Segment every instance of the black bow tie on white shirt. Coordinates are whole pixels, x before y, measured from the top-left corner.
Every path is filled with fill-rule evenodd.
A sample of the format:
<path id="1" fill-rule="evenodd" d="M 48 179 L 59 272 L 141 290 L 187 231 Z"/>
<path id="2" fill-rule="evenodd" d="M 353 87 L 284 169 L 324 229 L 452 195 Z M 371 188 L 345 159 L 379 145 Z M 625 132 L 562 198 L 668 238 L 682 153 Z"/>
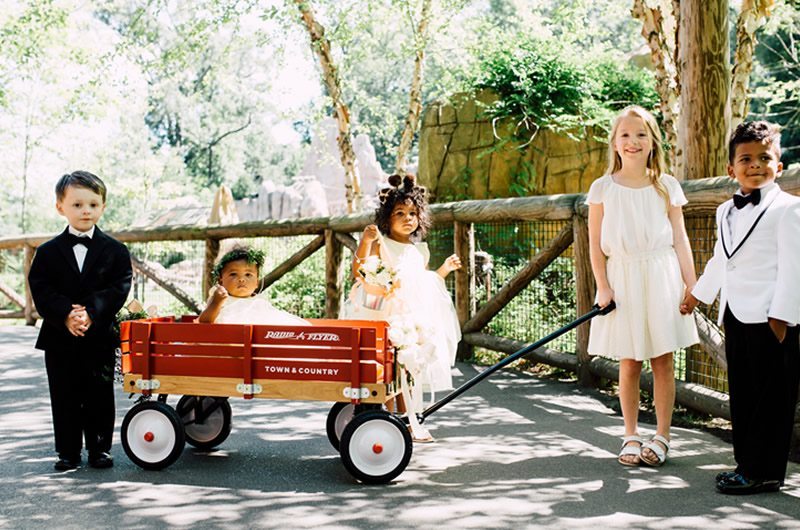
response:
<path id="1" fill-rule="evenodd" d="M 78 244 L 84 245 L 88 248 L 90 247 L 93 241 L 91 237 L 85 236 L 77 236 L 71 233 L 68 233 L 67 236 L 69 242 L 71 246 Z"/>
<path id="2" fill-rule="evenodd" d="M 754 206 L 759 204 L 761 197 L 761 193 L 760 189 L 754 189 L 749 195 L 745 196 L 738 194 L 734 194 L 733 198 L 734 204 L 737 209 L 741 209 L 747 205 L 748 203 L 752 203 Z"/>

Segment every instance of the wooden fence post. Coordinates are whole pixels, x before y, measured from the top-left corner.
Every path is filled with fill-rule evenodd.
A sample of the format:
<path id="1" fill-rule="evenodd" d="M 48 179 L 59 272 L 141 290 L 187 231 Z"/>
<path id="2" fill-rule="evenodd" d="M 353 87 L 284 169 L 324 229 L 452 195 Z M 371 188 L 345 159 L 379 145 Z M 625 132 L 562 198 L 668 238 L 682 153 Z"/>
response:
<path id="1" fill-rule="evenodd" d="M 24 277 L 25 299 L 24 316 L 26 325 L 32 326 L 36 324 L 36 319 L 34 316 L 34 308 L 32 296 L 28 280 L 28 278 L 35 251 L 34 247 L 26 244 L 24 247 L 24 263 L 23 261 Z"/>
<path id="2" fill-rule="evenodd" d="M 341 241 L 335 237 L 335 232 L 330 229 L 325 229 L 325 268 L 326 290 L 325 317 L 332 319 L 338 318 L 341 306 L 343 293 L 344 275 L 343 245 Z"/>
<path id="3" fill-rule="evenodd" d="M 574 235 L 573 246 L 574 267 L 575 275 L 577 315 L 582 315 L 589 311 L 594 303 L 595 285 L 589 253 L 588 220 L 578 211 L 573 218 L 573 231 Z M 581 385 L 595 387 L 599 384 L 599 378 L 590 371 L 590 365 L 591 357 L 588 352 L 589 330 L 589 325 L 581 325 L 576 330 L 576 354 L 578 358 L 578 380 Z"/>
<path id="4" fill-rule="evenodd" d="M 202 291 L 203 301 L 207 298 L 213 283 L 212 276 L 214 266 L 220 247 L 220 241 L 217 239 L 211 239 L 209 238 L 205 240 L 205 256 L 202 287 Z"/>
<path id="5" fill-rule="evenodd" d="M 469 223 L 454 221 L 454 246 L 455 252 L 460 258 L 463 266 L 455 272 L 455 305 L 460 327 L 472 317 L 476 309 L 475 294 L 475 258 L 474 225 Z M 463 361 L 472 358 L 474 350 L 473 346 L 463 341 L 458 344 L 457 359 Z"/>

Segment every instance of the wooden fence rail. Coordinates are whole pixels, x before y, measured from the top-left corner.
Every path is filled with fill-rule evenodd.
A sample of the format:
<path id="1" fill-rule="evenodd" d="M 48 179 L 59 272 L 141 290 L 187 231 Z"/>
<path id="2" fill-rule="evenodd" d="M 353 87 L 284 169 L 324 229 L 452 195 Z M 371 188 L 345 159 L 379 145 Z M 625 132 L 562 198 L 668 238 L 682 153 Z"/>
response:
<path id="1" fill-rule="evenodd" d="M 463 359 L 474 345 L 502 352 L 514 351 L 523 346 L 521 342 L 501 337 L 494 337 L 481 332 L 492 318 L 496 315 L 555 259 L 572 245 L 576 291 L 576 314 L 582 314 L 589 310 L 595 295 L 588 250 L 587 209 L 583 193 L 565 195 L 466 201 L 431 205 L 433 221 L 436 226 L 452 226 L 454 231 L 453 249 L 462 257 L 463 268 L 455 274 L 455 304 L 464 333 L 460 355 Z M 166 226 L 143 230 L 117 231 L 112 236 L 127 243 L 194 240 L 206 242 L 202 291 L 207 293 L 212 268 L 220 248 L 220 240 L 230 238 L 277 237 L 311 235 L 318 236 L 262 278 L 264 287 L 275 282 L 321 248 L 325 247 L 325 317 L 337 318 L 343 299 L 343 289 L 347 268 L 344 249 L 354 250 L 357 244 L 353 234 L 372 222 L 371 214 L 365 213 L 338 217 L 244 223 L 222 226 Z M 478 308 L 475 297 L 476 285 L 474 223 L 510 223 L 522 221 L 564 221 L 563 228 L 509 281 L 482 306 Z M 543 347 L 532 354 L 533 360 L 577 372 L 581 384 L 592 385 L 600 378 L 617 380 L 617 363 L 587 355 L 588 326 L 577 329 L 575 352 L 562 352 Z M 727 176 L 686 182 L 682 184 L 689 203 L 683 208 L 686 216 L 713 220 L 715 210 L 737 187 Z M 696 410 L 729 418 L 727 396 L 699 385 L 678 381 L 677 401 Z M 9 298 L 20 310 L 0 312 L 0 318 L 24 318 L 31 325 L 37 317 L 26 282 L 24 296 L 0 281 L 0 295 Z M 31 234 L 17 237 L 0 238 L 0 251 L 24 249 L 23 270 L 26 278 L 36 246 L 51 238 L 51 234 Z M 708 319 L 698 318 L 704 348 L 712 359 L 724 368 L 722 337 Z M 155 278 L 144 263 L 138 262 L 135 267 L 157 281 L 194 312 L 199 304 L 175 286 Z M 800 169 L 785 171 L 779 182 L 784 190 L 800 195 Z M 643 374 L 641 384 L 645 389 L 653 383 L 649 374 Z"/>

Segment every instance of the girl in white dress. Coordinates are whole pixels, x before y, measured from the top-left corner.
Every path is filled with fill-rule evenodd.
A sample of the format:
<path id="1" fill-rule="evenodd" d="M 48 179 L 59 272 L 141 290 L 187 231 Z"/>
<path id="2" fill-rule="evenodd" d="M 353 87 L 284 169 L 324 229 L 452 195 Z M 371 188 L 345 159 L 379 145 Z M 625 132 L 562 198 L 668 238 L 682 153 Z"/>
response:
<path id="1" fill-rule="evenodd" d="M 680 305 L 685 292 L 690 292 L 697 281 L 681 208 L 687 201 L 677 180 L 663 173 L 664 161 L 660 131 L 654 117 L 642 107 L 632 106 L 623 110 L 614 121 L 609 141 L 609 166 L 607 174 L 593 182 L 588 193 L 590 258 L 597 287 L 596 302 L 603 308 L 614 299 L 617 309 L 606 316 L 596 317 L 591 324 L 588 353 L 619 359 L 619 397 L 626 430 L 618 462 L 627 466 L 663 464 L 669 450 L 670 426 L 675 396 L 673 351 L 697 343 L 699 339 L 692 316 L 680 314 Z M 654 400 L 657 422 L 656 435 L 646 444 L 638 434 L 639 380 L 643 360 L 650 360 L 654 381 Z"/>
<path id="2" fill-rule="evenodd" d="M 390 338 L 395 345 L 419 340 L 420 348 L 414 348 L 415 355 L 408 357 L 401 347 L 398 351 L 398 360 L 413 375 L 415 388 L 433 392 L 452 388 L 451 367 L 455 360 L 457 346 L 461 336 L 460 327 L 453 303 L 443 281 L 447 275 L 461 266 L 460 258 L 453 253 L 435 272 L 427 269 L 430 253 L 426 243 L 419 241 L 425 237 L 430 224 L 425 188 L 415 185 L 414 175 L 392 175 L 389 179 L 390 187 L 379 192 L 380 205 L 375 211 L 375 223 L 365 228 L 353 260 L 352 271 L 357 281 L 363 281 L 359 270 L 368 256 L 379 256 L 386 266 L 395 271 L 396 287 L 384 293 L 386 300 L 381 314 L 390 322 Z M 360 304 L 351 302 L 345 305 L 344 318 L 359 318 L 364 316 Z M 411 418 L 415 441 L 432 441 L 430 434 Z M 411 408 L 420 411 L 421 399 L 414 399 Z"/>
<path id="3" fill-rule="evenodd" d="M 213 270 L 213 277 L 218 283 L 212 289 L 205 308 L 199 316 L 198 321 L 208 323 L 275 325 L 289 325 L 306 326 L 311 325 L 307 321 L 290 313 L 277 309 L 263 296 L 255 295 L 258 287 L 260 269 L 264 261 L 264 253 L 251 248 L 239 247 L 225 253 Z"/>

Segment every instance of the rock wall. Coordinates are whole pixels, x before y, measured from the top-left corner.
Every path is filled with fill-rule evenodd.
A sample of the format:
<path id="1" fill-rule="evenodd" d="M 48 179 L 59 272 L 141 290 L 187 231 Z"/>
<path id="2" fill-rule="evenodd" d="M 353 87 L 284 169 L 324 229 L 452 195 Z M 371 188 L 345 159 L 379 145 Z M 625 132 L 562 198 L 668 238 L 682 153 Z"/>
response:
<path id="1" fill-rule="evenodd" d="M 515 124 L 506 119 L 495 123 L 484 116 L 484 108 L 498 98 L 490 92 L 484 91 L 473 97 L 463 94 L 455 95 L 450 102 L 434 102 L 425 109 L 420 133 L 419 178 L 437 200 L 480 199 L 515 196 L 586 192 L 592 181 L 604 173 L 607 163 L 607 146 L 604 131 L 589 130 L 576 139 L 544 129 L 532 134 L 525 132 L 530 141 L 504 141 L 499 138 L 512 138 Z"/>

